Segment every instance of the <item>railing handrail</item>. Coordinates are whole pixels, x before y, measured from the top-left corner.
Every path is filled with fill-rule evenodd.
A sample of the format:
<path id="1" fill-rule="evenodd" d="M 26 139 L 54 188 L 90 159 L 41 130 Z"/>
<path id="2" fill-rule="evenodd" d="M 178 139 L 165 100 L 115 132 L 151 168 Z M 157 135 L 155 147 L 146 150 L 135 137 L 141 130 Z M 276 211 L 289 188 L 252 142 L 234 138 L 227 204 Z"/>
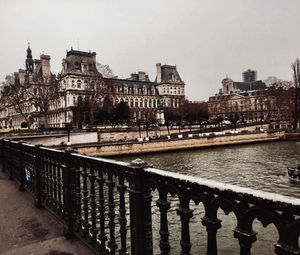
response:
<path id="1" fill-rule="evenodd" d="M 300 199 L 287 196 L 279 194 L 263 191 L 253 189 L 239 186 L 206 179 L 199 177 L 191 176 L 159 169 L 151 168 L 144 168 L 145 172 L 159 175 L 162 177 L 166 177 L 176 179 L 187 182 L 195 184 L 202 186 L 205 186 L 211 189 L 216 190 L 223 192 L 229 191 L 238 194 L 244 193 L 242 194 L 247 196 L 259 199 L 273 203 L 279 203 L 283 205 L 287 205 L 295 207 L 299 207 L 300 210 Z"/>
<path id="2" fill-rule="evenodd" d="M 279 203 L 283 205 L 287 205 L 295 207 L 300 207 L 300 199 L 278 194 L 265 191 L 257 190 L 246 187 L 239 186 L 207 179 L 199 177 L 186 175 L 182 174 L 154 168 L 149 167 L 144 169 L 146 173 L 147 172 L 159 175 L 162 177 L 166 177 L 197 184 L 201 186 L 205 186 L 211 189 L 218 190 L 222 192 L 229 191 L 238 194 L 242 193 L 245 195 L 273 203 Z M 94 160 L 100 162 L 113 165 L 117 165 L 123 167 L 129 167 L 130 165 L 129 163 L 116 160 L 98 157 L 96 158 L 92 156 L 84 155 L 76 153 L 72 153 L 72 156 L 78 157 L 84 159 Z M 54 149 L 48 149 L 52 151 Z M 59 151 L 58 149 L 54 151 Z"/>
<path id="3" fill-rule="evenodd" d="M 207 179 L 195 176 L 191 176 L 159 169 L 149 167 L 144 169 L 144 171 L 150 173 L 159 175 L 162 177 L 166 177 L 188 182 L 196 184 L 201 186 L 205 186 L 211 189 L 217 190 L 221 192 L 229 191 L 238 194 L 243 193 L 243 195 L 247 195 L 248 197 L 252 197 L 257 199 L 261 199 L 267 202 L 277 204 L 275 203 L 280 203 L 282 206 L 287 205 L 300 208 L 300 199 L 278 194 L 265 191 L 257 190 L 246 187 L 239 186 Z M 79 157 L 79 158 L 92 160 L 103 163 L 125 167 L 129 167 L 130 165 L 129 163 L 107 158 L 95 157 L 76 153 L 72 153 L 72 156 Z M 59 152 L 59 150 L 52 149 L 46 148 L 51 151 L 55 151 Z"/>

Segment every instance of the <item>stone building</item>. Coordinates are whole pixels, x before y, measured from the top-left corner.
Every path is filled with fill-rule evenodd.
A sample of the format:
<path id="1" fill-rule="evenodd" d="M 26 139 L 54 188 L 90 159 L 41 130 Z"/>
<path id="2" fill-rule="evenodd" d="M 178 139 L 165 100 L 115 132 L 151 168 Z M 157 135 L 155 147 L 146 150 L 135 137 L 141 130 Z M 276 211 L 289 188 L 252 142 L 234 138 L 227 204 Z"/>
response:
<path id="1" fill-rule="evenodd" d="M 156 64 L 157 72 L 155 81 L 150 81 L 148 75 L 144 72 L 133 73 L 128 79 L 109 78 L 105 78 L 98 71 L 96 67 L 96 52 L 85 52 L 72 49 L 66 53 L 66 57 L 62 61 L 62 71 L 55 77 L 50 71 L 50 56 L 45 55 L 41 55 L 39 59 L 33 60 L 30 47 L 27 48 L 26 70 L 19 70 L 15 75 L 21 85 L 25 84 L 33 89 L 44 84 L 52 83 L 54 78 L 58 85 L 58 96 L 49 103 L 49 110 L 44 118 L 47 118 L 47 125 L 54 127 L 62 127 L 67 123 L 71 123 L 75 126 L 81 127 L 86 122 L 88 122 L 87 112 L 83 112 L 83 117 L 79 120 L 75 117 L 75 113 L 79 106 L 87 102 L 92 106 L 97 103 L 101 104 L 106 96 L 111 100 L 112 104 L 116 105 L 122 101 L 127 103 L 130 108 L 132 115 L 132 120 L 136 121 L 156 120 L 160 122 L 164 122 L 164 115 L 163 111 L 164 107 L 178 107 L 185 97 L 185 84 L 182 80 L 177 70 L 176 66 Z M 2 103 L 0 113 L 0 122 L 2 127 L 6 126 L 12 128 L 20 128 L 25 119 L 23 115 L 15 109 L 15 105 Z M 32 127 L 39 127 L 43 122 L 39 113 L 40 109 L 36 107 L 31 99 L 27 98 L 24 102 L 24 106 L 28 107 L 27 112 L 32 120 Z"/>
<path id="2" fill-rule="evenodd" d="M 234 116 L 241 118 L 245 120 L 249 120 L 256 121 L 266 119 L 268 114 L 268 103 L 266 99 L 265 94 L 266 85 L 260 80 L 252 82 L 235 82 L 231 79 L 226 77 L 226 78 L 222 80 L 222 87 L 217 95 L 209 97 L 208 106 L 208 111 L 211 120 L 219 116 L 224 118 L 228 118 Z"/>
<path id="3" fill-rule="evenodd" d="M 265 83 L 260 80 L 256 80 L 252 82 L 235 82 L 231 79 L 226 77 L 226 78 L 222 80 L 222 87 L 216 95 L 210 97 L 208 103 L 208 110 L 210 119 L 214 119 L 218 117 L 227 118 L 229 119 L 233 117 L 241 120 L 254 122 L 268 120 L 289 120 L 290 116 L 290 110 L 289 112 L 290 102 L 289 91 L 283 88 L 286 86 L 275 88 L 271 86 L 267 87 Z M 282 82 L 282 84 L 286 84 L 289 82 Z"/>
<path id="4" fill-rule="evenodd" d="M 0 127 L 16 128 L 20 128 L 22 122 L 26 121 L 32 123 L 33 127 L 38 127 L 44 119 L 42 115 L 43 109 L 41 109 L 41 105 L 33 102 L 33 97 L 37 97 L 41 90 L 51 90 L 52 84 L 56 83 L 56 76 L 50 72 L 50 56 L 44 54 L 40 55 L 40 59 L 32 59 L 32 52 L 28 44 L 27 55 L 25 62 L 26 69 L 20 69 L 14 73 L 13 81 L 15 82 L 9 86 L 3 87 L 0 104 Z M 10 97 L 13 88 L 19 92 L 12 97 Z"/>

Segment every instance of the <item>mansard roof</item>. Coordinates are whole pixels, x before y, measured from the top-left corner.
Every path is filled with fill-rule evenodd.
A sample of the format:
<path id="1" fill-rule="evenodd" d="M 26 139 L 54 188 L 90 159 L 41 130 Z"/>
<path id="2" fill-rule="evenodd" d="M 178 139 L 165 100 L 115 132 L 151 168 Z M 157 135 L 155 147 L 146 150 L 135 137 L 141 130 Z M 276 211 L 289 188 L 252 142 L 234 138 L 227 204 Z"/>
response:
<path id="1" fill-rule="evenodd" d="M 252 82 L 233 82 L 233 86 L 238 89 L 242 91 L 255 90 L 261 89 L 265 89 L 266 88 L 266 84 L 260 80 Z"/>
<path id="2" fill-rule="evenodd" d="M 146 86 L 146 88 L 150 88 L 155 85 L 153 82 L 149 81 L 145 81 L 133 80 L 127 79 L 109 78 L 103 78 L 107 86 L 108 85 L 123 86 L 127 85 L 129 87 L 133 87 L 134 85 L 139 87 L 143 87 Z"/>
<path id="3" fill-rule="evenodd" d="M 81 67 L 82 69 L 81 65 L 83 62 L 88 65 L 88 68 L 90 72 L 98 72 L 96 68 L 96 53 L 94 52 L 87 52 L 70 49 L 72 50 L 68 51 L 67 50 L 66 59 L 67 67 L 67 71 L 76 72 L 82 72 Z"/>
<path id="4" fill-rule="evenodd" d="M 176 66 L 168 65 L 167 66 L 166 64 L 161 66 L 161 83 L 165 82 L 178 83 L 184 84 L 184 83 L 181 78 L 177 70 Z M 157 83 L 157 76 L 154 82 Z"/>
<path id="5" fill-rule="evenodd" d="M 72 47 L 70 51 L 67 51 L 67 57 L 72 55 L 86 57 L 93 57 L 91 56 L 96 55 L 96 53 L 95 52 L 91 53 L 92 52 L 86 52 L 77 50 L 73 50 Z"/>

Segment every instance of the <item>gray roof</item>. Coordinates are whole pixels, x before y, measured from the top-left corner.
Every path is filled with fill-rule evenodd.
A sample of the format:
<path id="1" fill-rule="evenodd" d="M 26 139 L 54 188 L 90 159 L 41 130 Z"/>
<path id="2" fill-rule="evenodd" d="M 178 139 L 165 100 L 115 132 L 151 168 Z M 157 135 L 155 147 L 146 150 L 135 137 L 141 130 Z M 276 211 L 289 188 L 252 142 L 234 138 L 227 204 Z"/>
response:
<path id="1" fill-rule="evenodd" d="M 236 88 L 242 90 L 240 91 L 256 90 L 260 89 L 264 89 L 266 88 L 266 84 L 260 80 L 252 82 L 251 83 L 249 82 L 233 82 L 233 86 Z"/>
<path id="2" fill-rule="evenodd" d="M 184 84 L 184 83 L 181 78 L 177 70 L 176 66 L 166 65 L 162 65 L 161 68 L 161 82 L 165 82 L 178 83 Z M 157 76 L 154 82 L 157 83 Z"/>
<path id="3" fill-rule="evenodd" d="M 86 62 L 90 71 L 92 70 L 93 71 L 97 72 L 96 66 L 96 62 L 94 58 L 93 57 L 97 54 L 93 52 L 94 53 L 88 52 L 78 51 L 71 49 L 73 50 L 67 51 L 66 63 L 67 61 L 67 70 L 70 71 L 78 72 L 82 72 L 81 68 L 81 64 L 84 60 Z"/>

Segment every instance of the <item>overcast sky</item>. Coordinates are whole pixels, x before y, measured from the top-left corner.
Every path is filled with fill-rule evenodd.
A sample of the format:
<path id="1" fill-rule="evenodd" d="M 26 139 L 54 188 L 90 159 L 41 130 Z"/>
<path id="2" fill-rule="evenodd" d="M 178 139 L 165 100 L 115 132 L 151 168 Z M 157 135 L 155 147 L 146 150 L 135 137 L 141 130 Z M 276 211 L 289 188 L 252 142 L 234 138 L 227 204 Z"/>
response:
<path id="1" fill-rule="evenodd" d="M 1 33 L 0 44 L 1 53 L 0 62 L 0 81 L 4 80 L 4 76 L 25 67 L 27 42 L 30 42 L 34 59 L 42 53 L 50 55 L 52 72 L 57 73 L 61 71 L 61 61 L 65 56 L 66 50 L 72 48 L 84 51 L 95 51 L 99 62 L 110 66 L 119 78 L 128 78 L 131 72 L 146 71 L 153 81 L 156 75 L 156 63 L 177 65 L 179 73 L 186 84 L 186 96 L 192 100 L 206 100 L 217 92 L 221 85 L 221 81 L 226 75 L 236 81 L 242 81 L 242 72 L 249 68 L 258 71 L 258 80 L 273 76 L 290 81 L 292 76 L 290 65 L 300 54 L 300 0 L 294 0 L 118 0 L 101 1 L 97 0 L 64 1 L 60 0 L 28 0 L 24 1 L 0 0 L 0 28 Z"/>

